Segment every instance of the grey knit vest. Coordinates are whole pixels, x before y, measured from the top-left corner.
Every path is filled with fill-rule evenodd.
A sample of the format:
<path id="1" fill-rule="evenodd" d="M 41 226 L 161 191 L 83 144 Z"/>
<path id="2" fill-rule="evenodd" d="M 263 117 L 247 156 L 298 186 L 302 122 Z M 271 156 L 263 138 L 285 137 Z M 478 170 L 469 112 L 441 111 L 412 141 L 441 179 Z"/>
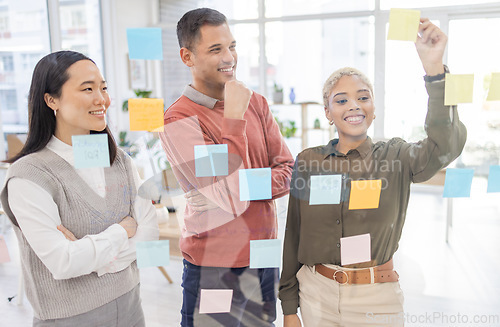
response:
<path id="1" fill-rule="evenodd" d="M 57 205 L 63 226 L 67 228 L 79 239 L 87 235 L 100 233 L 114 223 L 118 223 L 126 216 L 132 214 L 132 206 L 136 193 L 129 157 L 120 149 L 112 166 L 104 169 L 107 189 L 105 198 L 100 197 L 78 174 L 70 164 L 49 149 L 45 148 L 39 152 L 28 155 L 15 162 L 9 169 L 0 197 L 4 210 L 13 223 L 20 247 L 21 261 L 27 298 L 32 305 L 35 317 L 42 320 L 64 318 L 87 312 L 110 302 L 133 289 L 139 282 L 139 274 L 135 260 L 127 269 L 116 273 L 106 274 L 100 277 L 94 272 L 90 274 L 65 280 L 55 280 L 50 272 L 33 251 L 20 229 L 16 218 L 9 207 L 7 186 L 11 178 L 18 177 L 34 182 L 49 192 Z"/>

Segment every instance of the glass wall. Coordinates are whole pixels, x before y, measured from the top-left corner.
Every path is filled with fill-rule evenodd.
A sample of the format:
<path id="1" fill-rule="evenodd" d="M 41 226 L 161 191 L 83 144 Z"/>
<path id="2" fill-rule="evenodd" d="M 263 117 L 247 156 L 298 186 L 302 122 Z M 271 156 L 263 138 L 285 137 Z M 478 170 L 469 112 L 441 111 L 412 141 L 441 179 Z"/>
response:
<path id="1" fill-rule="evenodd" d="M 46 2 L 34 0 L 20 2 L 16 0 L 5 0 L 0 2 L 0 108 L 4 133 L 22 133 L 27 131 L 28 118 L 27 109 L 27 98 L 33 69 L 39 59 L 50 51 Z"/>
<path id="2" fill-rule="evenodd" d="M 0 123 L 4 134 L 15 133 L 26 133 L 28 129 L 28 119 L 27 100 L 33 70 L 37 62 L 44 56 L 52 51 L 50 43 L 49 22 L 49 15 L 46 1 L 34 0 L 0 0 L 0 104 L 1 118 Z M 100 14 L 100 0 L 59 0 L 59 14 L 60 28 L 57 32 L 61 37 L 61 43 L 56 50 L 65 49 L 81 52 L 87 55 L 95 61 L 104 74 L 104 66 Z M 0 157 L 4 158 L 3 152 Z"/>
<path id="3" fill-rule="evenodd" d="M 373 10 L 375 2 L 368 0 L 335 1 L 315 0 L 310 0 L 306 1 L 300 0 L 265 0 L 265 13 L 266 17 L 277 17 L 299 15 L 303 15 L 320 14 L 342 12 L 356 11 L 369 10 Z"/>
<path id="4" fill-rule="evenodd" d="M 369 16 L 359 18 L 308 20 L 292 22 L 271 22 L 266 24 L 266 56 L 268 64 L 267 71 L 267 94 L 272 94 L 274 83 L 281 85 L 287 97 L 292 87 L 296 96 L 295 102 L 322 102 L 322 92 L 323 84 L 333 71 L 345 66 L 355 67 L 366 73 L 369 77 L 373 79 L 373 24 Z"/>
<path id="5" fill-rule="evenodd" d="M 488 174 L 490 165 L 498 165 L 500 156 L 500 101 L 486 101 L 492 72 L 500 72 L 500 43 L 491 41 L 491 35 L 500 35 L 500 18 L 480 18 L 478 19 L 452 19 L 449 23 L 449 31 L 448 60 L 450 68 L 456 74 L 474 74 L 474 86 L 473 103 L 459 105 L 459 112 L 462 121 L 466 124 L 468 132 L 466 145 L 458 164 L 475 169 L 475 174 L 484 176 Z"/>
<path id="6" fill-rule="evenodd" d="M 101 70 L 104 69 L 101 26 L 100 19 L 100 0 L 60 0 L 60 4 L 59 8 L 61 27 L 62 49 L 69 49 L 83 53 L 93 59 Z"/>

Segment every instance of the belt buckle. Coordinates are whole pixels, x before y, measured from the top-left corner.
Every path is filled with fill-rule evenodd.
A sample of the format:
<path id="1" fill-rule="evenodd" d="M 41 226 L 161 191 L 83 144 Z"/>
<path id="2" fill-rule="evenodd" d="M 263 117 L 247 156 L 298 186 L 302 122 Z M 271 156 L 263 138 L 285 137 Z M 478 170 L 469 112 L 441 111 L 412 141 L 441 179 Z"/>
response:
<path id="1" fill-rule="evenodd" d="M 348 282 L 348 275 L 345 271 L 341 270 L 336 270 L 333 275 L 334 282 L 335 280 L 338 284 L 343 285 L 347 284 Z M 343 273 L 346 277 L 346 281 L 344 283 L 340 283 L 337 279 L 337 273 L 339 273 L 339 272 Z"/>

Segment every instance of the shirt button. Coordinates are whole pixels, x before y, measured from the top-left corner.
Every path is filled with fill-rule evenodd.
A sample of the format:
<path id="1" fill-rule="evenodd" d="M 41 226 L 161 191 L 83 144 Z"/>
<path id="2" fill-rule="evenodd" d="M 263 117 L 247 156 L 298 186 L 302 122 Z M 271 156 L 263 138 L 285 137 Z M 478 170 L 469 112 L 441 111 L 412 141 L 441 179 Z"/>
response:
<path id="1" fill-rule="evenodd" d="M 340 224 L 340 220 L 338 218 L 336 221 L 337 224 Z"/>
<path id="2" fill-rule="evenodd" d="M 337 247 L 340 248 L 340 243 L 337 243 Z"/>

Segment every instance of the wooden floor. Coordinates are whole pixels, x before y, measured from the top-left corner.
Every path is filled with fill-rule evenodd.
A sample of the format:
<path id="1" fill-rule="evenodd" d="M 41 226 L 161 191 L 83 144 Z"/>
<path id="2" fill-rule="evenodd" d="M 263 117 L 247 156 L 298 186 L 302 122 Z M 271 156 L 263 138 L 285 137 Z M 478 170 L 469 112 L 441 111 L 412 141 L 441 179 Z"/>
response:
<path id="1" fill-rule="evenodd" d="M 482 179 L 474 179 L 471 198 L 454 200 L 454 218 L 449 245 L 445 241 L 445 227 L 446 201 L 432 187 L 416 188 L 412 191 L 406 222 L 399 249 L 395 256 L 396 268 L 401 278 L 401 286 L 405 294 L 405 326 L 500 326 L 500 194 L 486 194 L 486 181 Z M 182 266 L 180 259 L 172 258 L 170 264 L 166 269 L 175 283 L 169 284 L 157 268 L 148 268 L 141 270 L 141 291 L 147 326 L 178 326 L 180 321 L 181 291 L 180 285 Z M 19 268 L 17 245 L 13 231 L 10 227 L 4 234 L 13 262 L 0 264 L 0 326 L 31 326 L 32 311 L 27 300 L 20 306 L 8 302 L 7 298 L 16 294 Z M 286 199 L 278 202 L 280 237 L 283 237 L 286 214 Z M 282 326 L 281 313 L 275 326 Z"/>

